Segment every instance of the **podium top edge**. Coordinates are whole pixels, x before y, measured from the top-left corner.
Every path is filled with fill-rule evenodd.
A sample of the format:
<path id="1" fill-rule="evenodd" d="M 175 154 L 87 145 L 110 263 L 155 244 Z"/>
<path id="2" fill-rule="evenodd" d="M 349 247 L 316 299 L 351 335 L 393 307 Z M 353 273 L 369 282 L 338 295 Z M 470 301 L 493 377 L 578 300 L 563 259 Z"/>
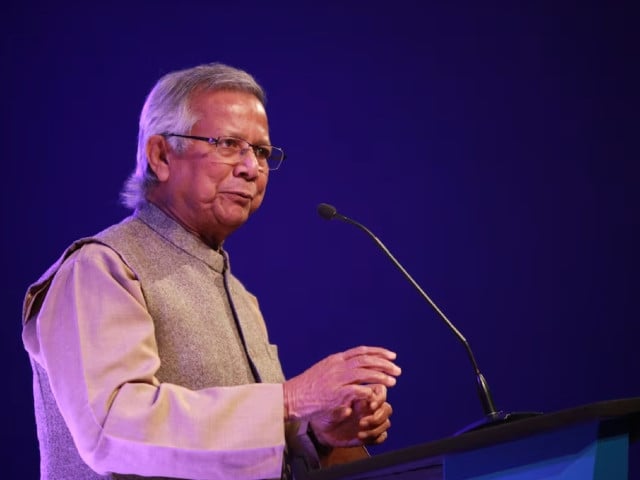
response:
<path id="1" fill-rule="evenodd" d="M 336 465 L 323 469 L 307 472 L 307 479 L 328 480 L 341 478 L 346 475 L 387 468 L 395 464 L 416 462 L 429 458 L 440 460 L 444 455 L 466 451 L 555 430 L 577 424 L 596 421 L 604 421 L 615 418 L 628 420 L 628 432 L 632 438 L 640 435 L 640 397 L 614 399 L 585 404 L 574 407 L 488 427 L 437 440 L 384 453 L 346 464 Z"/>

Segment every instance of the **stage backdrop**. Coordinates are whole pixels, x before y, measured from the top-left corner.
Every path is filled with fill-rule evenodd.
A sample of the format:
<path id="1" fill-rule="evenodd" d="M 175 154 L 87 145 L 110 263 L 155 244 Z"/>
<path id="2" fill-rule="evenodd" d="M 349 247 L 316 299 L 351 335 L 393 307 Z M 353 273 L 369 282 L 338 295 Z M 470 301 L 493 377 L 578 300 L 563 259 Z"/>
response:
<path id="1" fill-rule="evenodd" d="M 267 90 L 272 142 L 285 148 L 289 157 L 281 170 L 272 174 L 265 203 L 247 225 L 226 241 L 234 271 L 260 300 L 273 342 L 278 344 L 286 375 L 293 376 L 328 354 L 365 343 L 395 349 L 404 374 L 388 395 L 395 412 L 388 442 L 370 450 L 376 454 L 448 436 L 483 416 L 471 368 L 462 345 L 368 237 L 351 225 L 320 219 L 315 206 L 324 201 L 371 228 L 469 340 L 501 411 L 553 411 L 595 401 L 640 395 L 639 334 L 639 188 L 637 26 L 620 2 L 591 2 L 578 8 L 555 2 L 500 2 L 361 2 L 288 2 L 120 1 L 94 3 L 9 1 L 0 6 L 2 114 L 2 362 L 5 388 L 2 397 L 3 477 L 28 479 L 38 477 L 38 449 L 32 410 L 31 371 L 19 337 L 23 292 L 74 239 L 96 232 L 128 214 L 118 203 L 119 189 L 134 165 L 138 114 L 148 90 L 163 73 L 215 60 L 249 70 Z"/>

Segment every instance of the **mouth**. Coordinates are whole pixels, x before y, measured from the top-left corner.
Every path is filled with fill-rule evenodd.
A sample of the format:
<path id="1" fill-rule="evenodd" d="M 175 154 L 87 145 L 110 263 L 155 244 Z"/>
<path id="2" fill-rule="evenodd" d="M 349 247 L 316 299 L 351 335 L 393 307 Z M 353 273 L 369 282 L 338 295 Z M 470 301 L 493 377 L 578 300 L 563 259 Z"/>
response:
<path id="1" fill-rule="evenodd" d="M 239 197 L 246 200 L 252 200 L 254 196 L 252 193 L 241 191 L 228 191 L 224 192 L 221 192 L 221 193 L 232 196 Z"/>

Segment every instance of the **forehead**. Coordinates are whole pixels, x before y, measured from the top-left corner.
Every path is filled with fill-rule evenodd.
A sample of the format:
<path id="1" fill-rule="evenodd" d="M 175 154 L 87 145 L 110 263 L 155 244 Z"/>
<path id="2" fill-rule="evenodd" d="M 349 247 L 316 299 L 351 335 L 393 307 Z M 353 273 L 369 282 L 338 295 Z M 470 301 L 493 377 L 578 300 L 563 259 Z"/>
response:
<path id="1" fill-rule="evenodd" d="M 248 92 L 233 90 L 215 90 L 213 91 L 204 91 L 195 93 L 190 100 L 190 108 L 197 116 L 199 120 L 213 120 L 217 118 L 227 120 L 233 117 L 239 117 L 256 121 L 267 120 L 266 112 L 263 104 L 256 96 Z"/>

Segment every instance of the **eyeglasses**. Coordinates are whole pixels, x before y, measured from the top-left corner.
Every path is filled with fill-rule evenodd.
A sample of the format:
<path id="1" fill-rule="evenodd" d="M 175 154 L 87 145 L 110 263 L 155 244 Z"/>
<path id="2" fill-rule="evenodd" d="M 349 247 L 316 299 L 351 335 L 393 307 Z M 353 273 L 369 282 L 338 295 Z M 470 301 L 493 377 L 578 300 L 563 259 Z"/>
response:
<path id="1" fill-rule="evenodd" d="M 216 138 L 208 137 L 185 135 L 170 133 L 163 133 L 162 136 L 167 137 L 176 137 L 202 141 L 206 142 L 211 145 L 215 146 L 217 153 L 222 157 L 230 159 L 229 163 L 233 165 L 240 161 L 240 155 L 251 149 L 254 153 L 259 165 L 263 168 L 267 166 L 269 170 L 277 170 L 280 166 L 286 155 L 283 149 L 270 145 L 254 145 L 243 139 L 229 136 L 221 136 Z"/>

